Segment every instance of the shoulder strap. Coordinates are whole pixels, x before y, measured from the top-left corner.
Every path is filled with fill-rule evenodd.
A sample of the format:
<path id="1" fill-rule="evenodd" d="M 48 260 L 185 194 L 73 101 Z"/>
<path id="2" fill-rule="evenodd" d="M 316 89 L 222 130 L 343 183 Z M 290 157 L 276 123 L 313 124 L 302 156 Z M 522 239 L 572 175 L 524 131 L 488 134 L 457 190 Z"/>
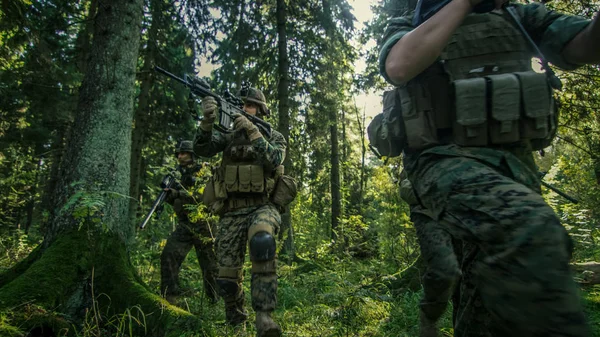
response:
<path id="1" fill-rule="evenodd" d="M 558 90 L 562 90 L 562 84 L 560 80 L 549 66 L 548 62 L 539 48 L 535 43 L 522 24 L 519 16 L 513 6 L 508 5 L 504 7 L 513 21 L 535 52 L 541 61 L 542 67 L 545 71 L 547 75 L 549 83 L 554 89 Z"/>

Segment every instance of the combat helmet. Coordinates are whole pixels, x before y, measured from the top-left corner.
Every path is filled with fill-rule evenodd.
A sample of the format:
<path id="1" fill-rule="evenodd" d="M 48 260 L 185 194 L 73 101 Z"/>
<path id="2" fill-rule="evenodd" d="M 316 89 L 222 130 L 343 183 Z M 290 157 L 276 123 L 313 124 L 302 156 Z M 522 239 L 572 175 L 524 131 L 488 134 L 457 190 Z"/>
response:
<path id="1" fill-rule="evenodd" d="M 181 152 L 188 152 L 194 155 L 193 144 L 193 142 L 189 140 L 183 140 L 179 142 L 179 143 L 176 147 L 175 153 L 176 155 Z"/>
<path id="2" fill-rule="evenodd" d="M 256 88 L 247 86 L 242 86 L 239 95 L 244 102 L 248 101 L 257 104 L 259 107 L 259 111 L 262 115 L 269 116 L 270 112 L 266 105 L 266 100 L 265 96 L 262 91 Z"/>

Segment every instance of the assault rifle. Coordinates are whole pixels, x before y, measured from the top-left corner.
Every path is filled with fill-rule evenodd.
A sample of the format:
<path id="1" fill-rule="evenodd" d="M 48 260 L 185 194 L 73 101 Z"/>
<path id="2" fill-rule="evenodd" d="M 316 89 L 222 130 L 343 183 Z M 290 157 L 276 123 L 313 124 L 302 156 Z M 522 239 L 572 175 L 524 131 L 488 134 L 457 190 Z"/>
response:
<path id="1" fill-rule="evenodd" d="M 551 87 L 557 90 L 562 90 L 562 84 L 560 80 L 553 71 L 539 48 L 535 43 L 521 23 L 521 21 L 516 12 L 514 7 L 507 3 L 506 3 L 503 8 L 507 11 L 511 18 L 539 59 L 542 69 L 544 69 Z M 445 0 L 441 1 L 435 0 L 419 0 L 413 18 L 413 26 L 416 27 L 421 24 L 434 15 L 445 6 L 453 0 Z M 492 11 L 495 7 L 495 0 L 484 0 L 473 8 L 473 12 L 478 13 L 486 13 Z"/>
<path id="2" fill-rule="evenodd" d="M 205 80 L 190 76 L 186 74 L 183 79 L 171 73 L 160 67 L 156 66 L 153 68 L 158 72 L 167 76 L 183 84 L 189 88 L 192 94 L 201 98 L 210 96 L 216 99 L 219 109 L 219 123 L 214 127 L 220 131 L 226 133 L 232 132 L 233 114 L 237 113 L 244 116 L 259 128 L 260 132 L 270 139 L 272 127 L 271 124 L 255 116 L 250 115 L 243 111 L 243 101 L 228 91 L 225 92 L 222 97 L 210 90 L 210 86 Z M 249 85 L 246 82 L 242 87 L 242 92 L 249 90 Z"/>
<path id="3" fill-rule="evenodd" d="M 574 204 L 578 204 L 579 200 L 562 191 L 554 186 L 551 185 L 547 183 L 542 180 L 546 173 L 547 172 L 543 172 L 539 171 L 538 174 L 541 184 L 547 188 L 555 192 L 556 193 L 569 201 Z"/>
<path id="4" fill-rule="evenodd" d="M 176 177 L 176 173 L 172 172 L 173 173 L 168 173 L 164 176 L 160 185 L 162 190 L 161 192 L 154 202 L 150 210 L 146 216 L 144 220 L 139 227 L 139 228 L 143 230 L 155 212 L 158 216 L 162 211 L 163 207 L 163 203 L 168 193 L 168 189 L 173 188 L 178 184 L 178 180 Z"/>

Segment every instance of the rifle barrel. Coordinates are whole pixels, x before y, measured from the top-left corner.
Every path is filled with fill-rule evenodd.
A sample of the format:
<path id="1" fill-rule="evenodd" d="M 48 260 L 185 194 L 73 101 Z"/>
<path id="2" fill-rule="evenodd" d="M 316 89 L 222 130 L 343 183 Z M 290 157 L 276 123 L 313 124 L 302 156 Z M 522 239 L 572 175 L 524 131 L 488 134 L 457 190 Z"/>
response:
<path id="1" fill-rule="evenodd" d="M 159 196 L 158 196 L 150 210 L 144 220 L 139 227 L 140 229 L 144 229 L 144 228 L 147 224 L 158 207 L 164 201 L 167 192 L 163 190 Z"/>
<path id="2" fill-rule="evenodd" d="M 543 181 L 541 181 L 541 184 L 549 189 L 553 191 L 561 196 L 574 204 L 578 204 L 579 202 L 579 200 L 569 195 L 555 187 Z"/>
<path id="3" fill-rule="evenodd" d="M 190 84 L 186 82 L 186 81 L 177 76 L 158 66 L 154 66 L 154 69 L 158 72 L 163 74 L 183 84 L 188 85 Z"/>

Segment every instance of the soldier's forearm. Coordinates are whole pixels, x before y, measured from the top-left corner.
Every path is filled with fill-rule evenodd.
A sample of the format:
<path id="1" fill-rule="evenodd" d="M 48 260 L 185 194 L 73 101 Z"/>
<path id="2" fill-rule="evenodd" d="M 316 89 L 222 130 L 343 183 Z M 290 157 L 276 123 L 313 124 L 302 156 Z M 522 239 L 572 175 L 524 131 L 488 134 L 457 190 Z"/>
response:
<path id="1" fill-rule="evenodd" d="M 407 82 L 431 65 L 439 56 L 447 44 L 455 30 L 459 27 L 466 15 L 473 9 L 469 0 L 453 0 L 438 12 L 422 24 L 401 38 L 392 48 L 386 58 L 385 67 L 388 77 L 395 82 Z"/>
<path id="2" fill-rule="evenodd" d="M 223 150 L 218 138 L 214 136 L 214 131 L 207 131 L 199 129 L 194 145 L 194 152 L 198 155 L 204 157 L 212 157 Z"/>
<path id="3" fill-rule="evenodd" d="M 600 24 L 599 13 L 596 13 L 594 20 L 583 30 L 570 41 L 562 52 L 565 59 L 569 62 L 575 64 L 596 64 L 600 63 L 600 43 L 597 42 L 600 40 Z"/>

